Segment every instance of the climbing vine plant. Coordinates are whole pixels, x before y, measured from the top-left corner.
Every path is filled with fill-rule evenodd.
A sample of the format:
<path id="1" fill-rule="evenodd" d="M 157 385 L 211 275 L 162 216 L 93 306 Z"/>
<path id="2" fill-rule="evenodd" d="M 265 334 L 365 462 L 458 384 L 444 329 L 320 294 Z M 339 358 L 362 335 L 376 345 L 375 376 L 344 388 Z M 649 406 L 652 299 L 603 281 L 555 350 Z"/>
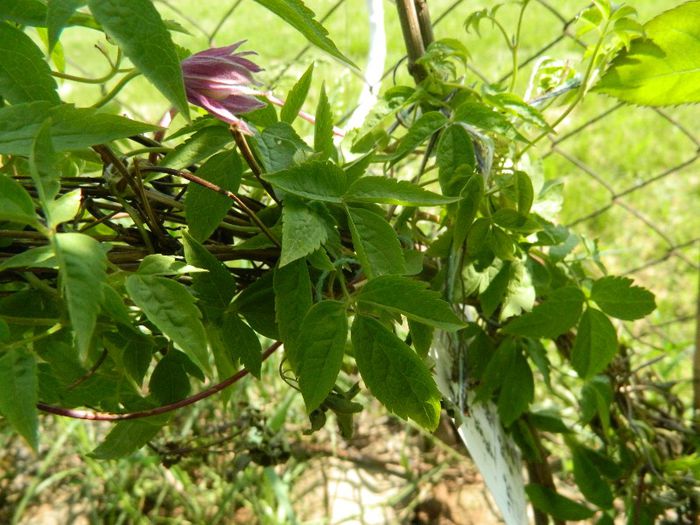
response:
<path id="1" fill-rule="evenodd" d="M 533 147 L 555 129 L 591 89 L 635 103 L 658 105 L 698 102 L 700 2 L 687 2 L 642 26 L 633 8 L 598 0 L 581 12 L 577 28 L 590 42 L 579 69 L 551 67 L 534 78 L 529 101 L 515 92 L 521 23 L 511 33 L 493 8 L 466 16 L 465 29 L 476 32 L 486 22 L 501 28 L 515 68 L 505 85 L 476 84 L 466 67 L 470 55 L 459 39 L 432 40 L 426 17 L 416 18 L 413 2 L 398 1 L 414 84 L 391 87 L 365 127 L 342 140 L 323 88 L 313 117 L 301 111 L 314 80 L 310 67 L 282 101 L 259 89 L 255 76 L 260 67 L 240 44 L 193 54 L 171 42 L 179 26 L 163 20 L 149 0 L 19 0 L 0 3 L 0 414 L 37 450 L 40 442 L 40 412 L 115 422 L 92 456 L 107 459 L 132 453 L 155 437 L 176 410 L 223 391 L 249 374 L 260 381 L 263 361 L 279 351 L 282 378 L 303 397 L 311 430 L 319 430 L 332 412 L 343 436 L 351 437 L 359 390 L 366 389 L 391 412 L 433 431 L 444 409 L 457 421 L 470 417 L 468 406 L 446 400 L 436 385 L 434 348 L 445 334 L 459 342 L 453 384 L 476 403 L 494 403 L 501 423 L 519 447 L 529 475 L 527 490 L 538 523 L 595 518 L 608 524 L 622 511 L 632 523 L 651 523 L 672 508 L 680 519 L 697 519 L 696 440 L 681 413 L 662 409 L 677 402 L 670 390 L 648 398 L 630 395 L 632 349 L 617 337 L 619 322 L 637 320 L 655 310 L 654 295 L 626 278 L 607 274 L 594 244 L 559 224 L 549 211 L 552 188 L 539 174 Z M 133 120 L 101 110 L 130 80 L 142 74 L 187 121 L 179 130 Z M 109 37 L 102 49 L 112 69 L 103 79 L 86 79 L 64 74 L 54 56 L 64 26 L 93 28 Z M 350 64 L 302 1 L 255 0 L 337 59 Z M 93 107 L 78 107 L 61 101 L 57 82 L 105 82 L 119 80 Z M 581 495 L 559 495 L 548 460 L 552 447 L 566 458 L 561 476 L 571 475 Z M 313 144 L 298 135 L 298 117 L 314 120 Z M 534 399 L 548 396 L 557 401 L 546 410 L 532 408 Z M 669 417 L 680 432 L 673 440 L 660 430 Z M 682 22 L 690 38 L 668 30 Z M 205 110 L 192 118 L 189 102 Z M 529 1 L 515 2 L 523 14 Z"/>

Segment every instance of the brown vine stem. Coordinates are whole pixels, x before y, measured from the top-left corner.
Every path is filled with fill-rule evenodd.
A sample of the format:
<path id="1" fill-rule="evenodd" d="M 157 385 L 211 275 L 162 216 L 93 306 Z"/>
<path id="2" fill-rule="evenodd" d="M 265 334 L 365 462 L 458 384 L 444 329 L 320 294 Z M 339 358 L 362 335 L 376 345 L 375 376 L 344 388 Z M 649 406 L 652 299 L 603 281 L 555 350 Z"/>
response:
<path id="1" fill-rule="evenodd" d="M 261 185 L 273 200 L 279 205 L 281 204 L 275 194 L 274 190 L 270 184 L 261 178 L 262 170 L 249 145 L 243 133 L 232 125 L 229 129 L 239 150 L 250 168 L 253 174 Z"/>
<path id="2" fill-rule="evenodd" d="M 164 414 L 193 404 L 201 400 L 209 397 L 234 384 L 249 374 L 248 370 L 243 369 L 221 382 L 199 393 L 179 401 L 147 410 L 127 413 L 106 413 L 74 409 L 69 409 L 41 403 L 37 403 L 37 408 L 42 411 L 69 418 L 97 421 L 119 421 L 139 419 Z M 276 341 L 262 353 L 263 362 L 269 357 L 282 345 L 281 341 Z"/>
<path id="3" fill-rule="evenodd" d="M 425 54 L 425 47 L 423 39 L 423 35 L 414 0 L 397 0 L 396 5 L 407 52 L 408 60 L 408 68 L 417 85 L 428 77 L 424 67 L 416 62 Z"/>
<path id="4" fill-rule="evenodd" d="M 700 272 L 698 272 L 698 283 L 695 325 L 696 326 L 695 341 L 695 347 L 693 357 L 693 381 L 694 403 L 694 417 L 693 426 L 695 431 L 700 433 Z"/>
<path id="5" fill-rule="evenodd" d="M 184 178 L 194 183 L 202 186 L 215 192 L 223 195 L 235 201 L 240 207 L 271 241 L 279 248 L 281 245 L 279 241 L 264 223 L 262 222 L 254 211 L 246 205 L 244 201 L 236 194 L 191 173 L 181 170 L 169 168 L 153 166 L 154 167 L 142 167 L 141 172 L 159 172 L 166 173 Z"/>

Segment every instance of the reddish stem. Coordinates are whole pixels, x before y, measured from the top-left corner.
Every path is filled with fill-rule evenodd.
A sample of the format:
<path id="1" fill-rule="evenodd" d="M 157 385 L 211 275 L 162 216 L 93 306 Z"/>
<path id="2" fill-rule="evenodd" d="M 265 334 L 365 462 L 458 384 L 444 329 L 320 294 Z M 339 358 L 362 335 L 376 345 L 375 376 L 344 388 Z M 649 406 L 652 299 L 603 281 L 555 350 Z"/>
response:
<path id="1" fill-rule="evenodd" d="M 62 408 L 42 403 L 37 404 L 38 409 L 45 412 L 71 418 L 98 421 L 119 421 L 137 419 L 159 415 L 173 411 L 195 403 L 211 396 L 232 385 L 250 373 L 245 369 L 241 369 L 237 373 L 221 382 L 197 394 L 179 401 L 150 409 L 141 411 L 126 413 L 106 413 L 82 410 Z M 283 344 L 279 341 L 276 341 L 262 353 L 263 362 L 278 349 Z"/>

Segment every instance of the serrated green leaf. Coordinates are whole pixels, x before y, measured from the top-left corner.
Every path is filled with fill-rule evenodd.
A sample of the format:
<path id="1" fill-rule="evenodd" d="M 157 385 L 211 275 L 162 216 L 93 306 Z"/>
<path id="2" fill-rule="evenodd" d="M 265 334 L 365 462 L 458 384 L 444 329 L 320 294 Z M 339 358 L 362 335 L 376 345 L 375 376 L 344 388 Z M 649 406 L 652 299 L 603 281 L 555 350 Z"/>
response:
<path id="1" fill-rule="evenodd" d="M 428 368 L 412 349 L 377 321 L 369 317 L 357 315 L 352 326 L 352 341 L 357 365 L 363 380 L 374 396 L 392 412 L 403 418 L 410 418 L 431 432 L 438 426 L 440 415 L 440 393 Z"/>
<path id="2" fill-rule="evenodd" d="M 267 180 L 275 187 L 299 197 L 314 200 L 334 203 L 338 204 L 342 202 L 342 197 L 347 190 L 347 178 L 345 173 L 341 168 L 329 161 L 318 161 L 314 160 L 276 173 L 263 175 L 263 179 Z"/>
<path id="3" fill-rule="evenodd" d="M 299 362 L 296 351 L 296 344 L 300 331 L 302 321 L 313 304 L 312 293 L 312 286 L 307 265 L 305 259 L 299 259 L 281 268 L 276 268 L 273 279 L 275 312 L 279 329 L 280 339 L 285 343 L 285 353 L 293 369 L 297 369 Z"/>
<path id="4" fill-rule="evenodd" d="M 645 24 L 644 29 L 646 37 L 633 40 L 628 48 L 623 48 L 614 59 L 593 90 L 615 97 L 624 102 L 643 105 L 662 106 L 700 102 L 700 1 L 689 1 L 662 13 Z"/>
<path id="5" fill-rule="evenodd" d="M 423 358 L 427 357 L 433 342 L 434 332 L 434 327 L 409 319 L 408 322 L 412 344 L 419 356 Z"/>
<path id="6" fill-rule="evenodd" d="M 236 313 L 226 312 L 221 325 L 221 340 L 224 346 L 229 352 L 233 360 L 240 360 L 244 367 L 254 376 L 259 379 L 261 378 L 262 355 L 262 350 L 260 342 L 257 336 L 251 327 L 242 320 Z"/>
<path id="7" fill-rule="evenodd" d="M 47 203 L 48 216 L 50 217 L 49 227 L 53 229 L 60 224 L 67 222 L 75 218 L 80 209 L 82 197 L 81 189 L 79 188 L 62 195 L 55 200 Z"/>
<path id="8" fill-rule="evenodd" d="M 287 122 L 278 122 L 265 128 L 262 133 L 254 136 L 254 144 L 264 167 L 266 172 L 271 173 L 291 168 L 308 153 L 312 151 L 310 147 L 303 141 L 292 127 Z"/>
<path id="9" fill-rule="evenodd" d="M 555 338 L 562 334 L 575 325 L 580 317 L 585 297 L 579 288 L 568 286 L 556 290 L 544 301 L 535 307 L 532 311 L 514 319 L 504 327 L 503 333 L 539 338 Z"/>
<path id="10" fill-rule="evenodd" d="M 125 283 L 128 294 L 134 302 L 144 313 L 148 319 L 180 348 L 205 372 L 211 373 L 207 348 L 207 341 L 205 331 L 201 321 L 201 313 L 195 305 L 194 298 L 183 285 L 173 280 L 158 276 L 134 274 L 128 277 Z"/>
<path id="11" fill-rule="evenodd" d="M 189 233 L 200 242 L 208 238 L 218 227 L 230 208 L 232 203 L 230 198 L 198 184 L 190 182 L 188 186 L 185 198 L 185 214 L 189 228 Z M 213 156 L 197 170 L 197 176 L 233 193 L 237 192 L 239 187 L 243 170 L 242 162 L 235 151 L 231 150 L 219 153 Z"/>
<path id="12" fill-rule="evenodd" d="M 167 404 L 175 402 L 185 398 L 190 394 L 191 386 L 182 358 L 188 359 L 184 354 L 176 350 L 170 350 L 158 363 L 153 371 L 149 383 L 149 390 L 152 396 L 161 404 Z"/>
<path id="13" fill-rule="evenodd" d="M 526 359 L 520 351 L 517 351 L 510 367 L 501 370 L 504 376 L 498 398 L 498 411 L 502 424 L 507 428 L 526 410 L 534 397 L 534 381 L 531 369 Z"/>
<path id="14" fill-rule="evenodd" d="M 107 258 L 103 249 L 96 240 L 86 235 L 78 233 L 59 233 L 53 236 L 53 246 L 59 265 L 59 270 L 62 281 L 63 294 L 67 304 L 72 327 L 75 333 L 79 350 L 82 355 L 86 355 L 92 338 L 102 301 L 103 285 L 106 281 L 106 272 Z"/>
<path id="15" fill-rule="evenodd" d="M 395 152 L 391 156 L 391 163 L 393 164 L 415 151 L 417 147 L 446 125 L 447 119 L 443 114 L 437 111 L 432 111 L 423 114 L 412 124 L 405 136 L 401 138 Z"/>
<path id="16" fill-rule="evenodd" d="M 483 362 L 477 362 L 477 369 L 483 368 L 483 373 L 480 377 L 480 383 L 476 390 L 475 402 L 490 400 L 498 388 L 502 386 L 505 380 L 505 375 L 504 371 L 509 370 L 513 365 L 519 351 L 513 338 L 506 338 L 499 345 L 494 352 L 490 347 L 494 344 L 490 341 L 482 341 L 484 348 L 478 348 L 480 352 L 492 350 L 485 355 L 479 355 L 480 360 L 488 360 L 485 366 Z"/>
<path id="17" fill-rule="evenodd" d="M 565 520 L 578 521 L 590 518 L 594 515 L 594 511 L 583 505 L 559 494 L 550 488 L 534 484 L 530 484 L 524 487 L 533 506 L 559 520 Z"/>
<path id="18" fill-rule="evenodd" d="M 324 219 L 314 209 L 297 199 L 286 198 L 282 212 L 282 222 L 283 226 L 281 255 L 279 265 L 282 267 L 317 250 L 328 238 L 327 231 Z"/>
<path id="19" fill-rule="evenodd" d="M 575 341 L 571 353 L 571 361 L 573 367 L 581 378 L 588 379 L 605 370 L 618 351 L 618 343 L 615 328 L 605 314 L 593 308 L 587 308 L 580 320 Z"/>
<path id="20" fill-rule="evenodd" d="M 475 102 L 465 102 L 459 106 L 455 111 L 455 120 L 472 125 L 485 131 L 497 133 L 506 137 L 519 140 L 524 142 L 528 142 L 526 138 L 522 136 L 508 119 L 502 114 L 494 110 L 483 104 Z"/>
<path id="21" fill-rule="evenodd" d="M 14 179 L 3 174 L 0 174 L 0 221 L 8 221 L 21 224 L 34 225 L 38 222 L 32 199 L 26 190 Z"/>
<path id="22" fill-rule="evenodd" d="M 182 261 L 177 259 L 173 256 L 168 256 L 157 253 L 155 254 L 150 254 L 144 257 L 138 267 L 137 272 L 143 275 L 176 275 L 186 273 L 199 271 L 199 269 Z"/>
<path id="23" fill-rule="evenodd" d="M 374 212 L 359 208 L 347 208 L 352 239 L 355 250 L 366 275 L 370 279 L 380 275 L 397 274 L 405 274 L 406 268 L 403 253 L 396 233 L 388 222 Z"/>
<path id="24" fill-rule="evenodd" d="M 241 313 L 246 320 L 254 330 L 264 336 L 275 340 L 279 339 L 279 334 L 275 314 L 275 299 L 273 287 L 273 271 L 269 271 L 245 288 L 236 298 L 230 308 L 233 311 Z"/>
<path id="25" fill-rule="evenodd" d="M 337 154 L 333 142 L 333 116 L 331 107 L 327 97 L 324 84 L 322 86 L 316 111 L 314 129 L 314 150 L 321 155 L 322 159 L 334 158 Z"/>
<path id="26" fill-rule="evenodd" d="M 24 267 L 33 268 L 57 268 L 58 264 L 55 257 L 53 248 L 47 245 L 28 249 L 5 260 L 0 265 L 0 272 L 12 268 L 20 268 Z M 0 193 L 3 191 L 0 182 Z M 0 203 L 4 202 L 0 198 Z M 2 209 L 2 204 L 0 204 L 0 209 Z"/>
<path id="27" fill-rule="evenodd" d="M 574 444 L 571 448 L 574 479 L 579 489 L 587 501 L 602 508 L 607 509 L 611 507 L 613 503 L 613 494 L 607 481 L 602 478 L 601 474 L 580 445 Z"/>
<path id="28" fill-rule="evenodd" d="M 296 368 L 300 389 L 305 402 L 307 414 L 318 408 L 334 386 L 342 365 L 348 329 L 347 315 L 344 304 L 336 301 L 323 301 L 314 305 L 305 316 L 301 326 L 297 345 Z"/>
<path id="29" fill-rule="evenodd" d="M 36 405 L 38 401 L 38 390 L 37 367 L 35 356 L 26 349 L 9 349 L 0 354 L 0 412 L 18 433 L 23 436 L 31 447 L 36 451 L 38 450 L 39 432 L 38 411 Z"/>
<path id="30" fill-rule="evenodd" d="M 542 226 L 535 220 L 513 209 L 507 208 L 502 208 L 493 214 L 491 218 L 494 223 L 510 231 L 525 234 L 529 234 L 542 229 Z"/>
<path id="31" fill-rule="evenodd" d="M 182 169 L 199 163 L 214 154 L 221 151 L 226 145 L 232 142 L 233 138 L 227 127 L 215 125 L 211 125 L 198 130 L 186 140 L 177 145 L 173 150 L 166 155 L 160 163 L 161 166 L 176 169 Z M 199 170 L 196 174 L 200 175 Z"/>
<path id="32" fill-rule="evenodd" d="M 607 276 L 594 282 L 591 291 L 591 299 L 607 314 L 613 317 L 624 320 L 634 320 L 642 318 L 655 310 L 656 306 L 654 294 L 644 288 L 633 285 L 633 280 L 625 277 Z"/>
<path id="33" fill-rule="evenodd" d="M 288 93 L 285 103 L 280 112 L 280 120 L 289 124 L 293 123 L 302 108 L 308 94 L 313 74 L 314 64 L 312 63 Z"/>
<path id="34" fill-rule="evenodd" d="M 199 299 L 216 308 L 223 309 L 227 307 L 236 292 L 236 281 L 224 264 L 213 256 L 207 249 L 186 232 L 183 235 L 183 241 L 185 258 L 189 264 L 208 271 L 204 272 L 196 272 L 192 274 L 193 288 Z"/>
<path id="35" fill-rule="evenodd" d="M 114 425 L 101 444 L 94 450 L 90 454 L 91 457 L 104 460 L 121 458 L 133 453 L 145 445 L 159 433 L 161 429 L 168 421 L 165 417 L 160 416 L 152 418 L 119 422 Z"/>
<path id="36" fill-rule="evenodd" d="M 451 331 L 458 330 L 467 326 L 454 313 L 447 302 L 441 299 L 439 293 L 428 289 L 426 283 L 405 277 L 385 275 L 371 280 L 362 288 L 357 297 L 358 305 L 376 307 L 404 315 L 408 318 L 441 329 Z"/>
<path id="37" fill-rule="evenodd" d="M 60 99 L 57 92 L 57 85 L 45 60 L 43 54 L 30 37 L 18 29 L 0 20 L 0 55 L 2 59 L 0 63 L 0 96 L 12 104 L 36 101 L 47 101 L 55 105 L 59 103 Z"/>
<path id="38" fill-rule="evenodd" d="M 345 202 L 368 203 L 379 203 L 412 206 L 438 206 L 458 201 L 460 197 L 446 197 L 424 189 L 407 181 L 403 181 L 381 176 L 364 176 L 352 183 L 343 198 Z"/>
<path id="39" fill-rule="evenodd" d="M 590 422 L 593 417 L 598 415 L 605 434 L 610 431 L 610 407 L 613 400 L 613 391 L 608 377 L 599 375 L 586 382 L 581 391 L 580 402 L 580 420 L 583 425 Z"/>
<path id="40" fill-rule="evenodd" d="M 62 31 L 69 21 L 76 10 L 86 4 L 88 0 L 48 0 L 47 6 L 46 21 L 48 32 L 49 51 L 53 50 L 60 37 Z"/>
<path id="41" fill-rule="evenodd" d="M 337 48 L 333 41 L 328 38 L 328 32 L 315 18 L 314 12 L 307 7 L 301 0 L 254 0 L 259 4 L 266 8 L 278 16 L 287 24 L 293 27 L 309 40 L 313 44 L 334 57 L 351 66 L 356 68 L 353 62 L 343 55 Z"/>
<path id="42" fill-rule="evenodd" d="M 475 219 L 484 193 L 484 180 L 480 174 L 472 174 L 466 181 L 460 194 L 460 198 L 455 216 L 454 229 L 454 246 L 461 246 L 467 238 L 469 230 Z"/>
<path id="43" fill-rule="evenodd" d="M 189 111 L 179 58 L 169 32 L 152 2 L 148 0 L 87 0 L 92 13 L 108 35 L 117 43 L 124 53 L 147 79 L 188 119 Z"/>
<path id="44" fill-rule="evenodd" d="M 21 25 L 38 26 L 42 26 L 46 20 L 47 12 L 46 5 L 39 0 L 0 0 L 0 20 L 7 20 Z"/>
<path id="45" fill-rule="evenodd" d="M 50 133 L 54 149 L 58 151 L 77 150 L 94 145 L 137 134 L 157 131 L 159 127 L 116 116 L 98 112 L 89 108 L 79 108 L 66 104 L 58 106 L 46 101 L 18 104 L 0 108 L 0 154 L 30 155 L 34 139 L 43 123 L 50 117 Z"/>
<path id="46" fill-rule="evenodd" d="M 480 295 L 482 312 L 486 317 L 490 317 L 501 303 L 507 290 L 512 275 L 511 268 L 511 263 L 506 261 L 496 275 L 491 281 L 486 289 Z"/>
<path id="47" fill-rule="evenodd" d="M 39 129 L 33 142 L 30 157 L 30 174 L 35 185 L 38 194 L 39 200 L 44 210 L 45 214 L 49 215 L 48 219 L 51 223 L 49 204 L 55 197 L 59 191 L 60 187 L 60 173 L 57 168 L 57 158 L 53 146 L 50 131 L 51 125 L 50 120 L 46 120 Z"/>
<path id="48" fill-rule="evenodd" d="M 454 124 L 446 127 L 441 134 L 437 145 L 436 160 L 439 169 L 438 178 L 444 195 L 459 195 L 462 189 L 461 184 L 456 184 L 452 181 L 456 176 L 462 178 L 466 182 L 467 178 L 473 174 L 476 162 L 472 138 L 462 125 Z"/>

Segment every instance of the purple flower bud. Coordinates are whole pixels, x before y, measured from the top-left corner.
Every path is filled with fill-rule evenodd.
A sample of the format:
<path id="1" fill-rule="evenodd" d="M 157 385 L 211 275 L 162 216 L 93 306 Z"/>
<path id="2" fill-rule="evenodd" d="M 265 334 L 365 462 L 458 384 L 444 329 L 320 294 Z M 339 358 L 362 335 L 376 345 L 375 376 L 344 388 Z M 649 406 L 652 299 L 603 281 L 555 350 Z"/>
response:
<path id="1" fill-rule="evenodd" d="M 243 56 L 256 54 L 252 51 L 233 53 L 245 41 L 241 41 L 229 46 L 209 49 L 195 54 L 183 60 L 181 64 L 188 101 L 203 108 L 221 120 L 235 126 L 243 132 L 250 134 L 250 129 L 237 115 L 255 110 L 266 105 L 253 96 L 261 93 L 250 86 L 261 85 L 252 76 L 263 69 Z"/>

